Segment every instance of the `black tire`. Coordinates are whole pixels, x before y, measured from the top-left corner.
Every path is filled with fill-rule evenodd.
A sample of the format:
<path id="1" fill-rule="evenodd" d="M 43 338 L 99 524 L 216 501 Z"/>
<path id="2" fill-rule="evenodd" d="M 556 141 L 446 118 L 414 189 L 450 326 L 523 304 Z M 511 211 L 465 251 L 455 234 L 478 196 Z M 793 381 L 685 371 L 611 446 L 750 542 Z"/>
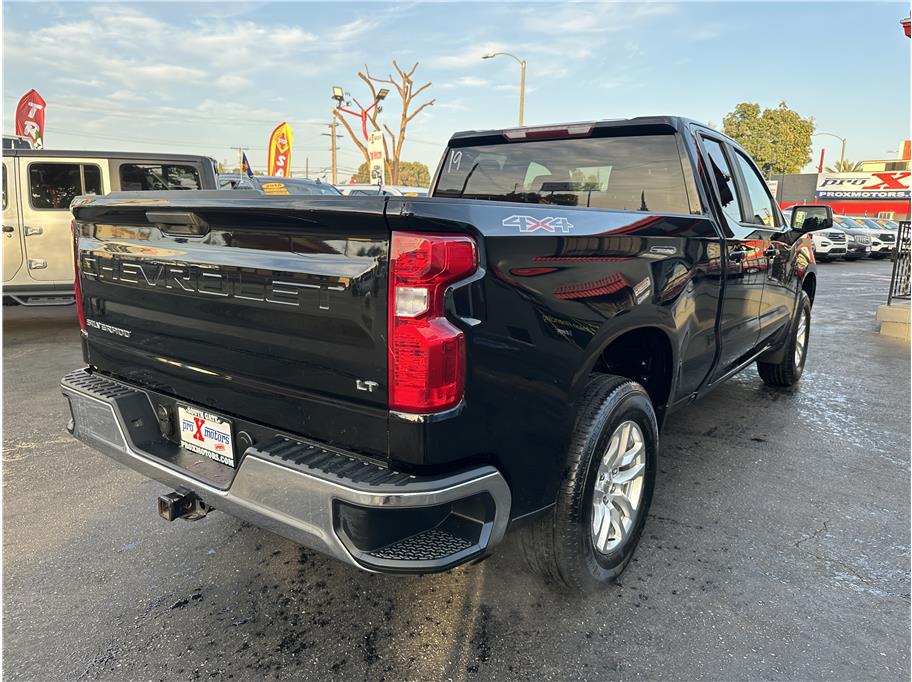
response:
<path id="1" fill-rule="evenodd" d="M 590 591 L 603 587 L 619 576 L 630 561 L 641 535 L 654 490 L 658 442 L 658 431 L 655 413 L 648 394 L 642 386 L 626 378 L 610 375 L 593 375 L 580 402 L 575 428 L 566 457 L 565 477 L 560 487 L 554 507 L 544 516 L 521 530 L 520 545 L 526 563 L 531 570 L 567 587 L 583 591 Z M 645 469 L 640 500 L 630 528 L 615 550 L 604 554 L 595 548 L 590 530 L 593 516 L 593 493 L 599 465 L 616 429 L 626 421 L 634 421 L 641 431 L 645 453 Z"/>
<path id="2" fill-rule="evenodd" d="M 806 361 L 811 327 L 811 307 L 810 300 L 806 293 L 800 292 L 795 318 L 791 322 L 788 339 L 784 348 L 781 362 L 775 363 L 757 361 L 757 370 L 762 380 L 769 386 L 782 387 L 789 387 L 797 384 L 802 375 Z M 796 359 L 796 349 L 798 345 L 798 335 L 802 315 L 805 316 L 806 323 L 803 348 L 799 359 Z"/>

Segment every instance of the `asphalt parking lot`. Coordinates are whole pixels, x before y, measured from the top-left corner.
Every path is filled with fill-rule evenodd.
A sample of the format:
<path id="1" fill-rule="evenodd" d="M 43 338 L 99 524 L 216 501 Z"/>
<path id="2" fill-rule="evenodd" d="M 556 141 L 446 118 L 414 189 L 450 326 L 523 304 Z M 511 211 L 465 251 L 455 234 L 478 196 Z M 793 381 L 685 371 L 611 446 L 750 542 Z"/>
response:
<path id="1" fill-rule="evenodd" d="M 879 336 L 873 312 L 886 297 L 891 265 L 886 262 L 820 264 L 807 370 L 798 391 L 767 389 L 751 368 L 709 397 L 672 417 L 663 431 L 657 491 L 642 543 L 621 583 L 592 598 L 568 595 L 525 573 L 510 539 L 488 561 L 439 576 L 394 577 L 365 574 L 219 513 L 195 523 L 166 523 L 155 514 L 155 498 L 166 490 L 76 442 L 63 430 L 69 414 L 57 380 L 81 362 L 74 308 L 4 308 L 3 402 L 3 678 L 10 680 L 277 678 L 369 680 L 576 679 L 909 679 L 910 553 L 910 359 L 908 346 Z"/>

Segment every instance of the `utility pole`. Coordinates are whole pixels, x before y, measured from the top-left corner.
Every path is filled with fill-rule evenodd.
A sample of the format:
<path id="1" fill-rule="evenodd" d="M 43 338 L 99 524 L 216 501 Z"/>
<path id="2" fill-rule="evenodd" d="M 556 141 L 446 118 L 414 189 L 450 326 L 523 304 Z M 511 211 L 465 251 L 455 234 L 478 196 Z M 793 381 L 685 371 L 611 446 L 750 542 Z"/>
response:
<path id="1" fill-rule="evenodd" d="M 336 130 L 337 122 L 334 114 L 331 122 L 329 125 L 332 133 L 322 133 L 322 135 L 331 137 L 331 157 L 332 161 L 331 170 L 332 183 L 333 185 L 337 184 L 337 143 L 336 145 L 337 135 Z"/>
<path id="2" fill-rule="evenodd" d="M 236 150 L 238 155 L 238 166 L 239 172 L 244 173 L 242 166 L 243 165 L 242 158 L 243 153 L 250 148 L 246 146 L 237 146 L 235 147 L 229 147 L 233 150 Z"/>
<path id="3" fill-rule="evenodd" d="M 333 185 L 337 184 L 337 142 L 336 131 L 337 123 L 334 111 L 333 109 L 330 127 L 331 129 L 331 161 L 332 167 L 331 171 L 332 183 Z"/>

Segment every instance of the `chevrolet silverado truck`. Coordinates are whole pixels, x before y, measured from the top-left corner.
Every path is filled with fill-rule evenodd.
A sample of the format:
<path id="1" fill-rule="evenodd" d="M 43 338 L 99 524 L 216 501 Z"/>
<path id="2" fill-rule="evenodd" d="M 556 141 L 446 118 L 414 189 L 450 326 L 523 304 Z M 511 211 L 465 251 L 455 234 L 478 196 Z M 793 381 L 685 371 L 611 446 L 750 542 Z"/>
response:
<path id="1" fill-rule="evenodd" d="M 370 572 L 428 573 L 483 559 L 511 529 L 522 535 L 515 544 L 531 568 L 574 589 L 592 589 L 610 581 L 626 567 L 642 532 L 655 485 L 660 428 L 665 419 L 754 362 L 767 385 L 792 386 L 799 381 L 806 361 L 816 274 L 808 232 L 830 227 L 833 213 L 825 206 L 796 206 L 789 226 L 746 151 L 715 130 L 673 116 L 454 134 L 432 182 L 431 197 L 296 197 L 237 192 L 124 193 L 76 199 L 73 206 L 77 296 L 84 364 L 61 380 L 72 416 L 67 428 L 76 438 L 175 491 L 158 498 L 158 512 L 167 519 L 198 519 L 216 508 Z"/>

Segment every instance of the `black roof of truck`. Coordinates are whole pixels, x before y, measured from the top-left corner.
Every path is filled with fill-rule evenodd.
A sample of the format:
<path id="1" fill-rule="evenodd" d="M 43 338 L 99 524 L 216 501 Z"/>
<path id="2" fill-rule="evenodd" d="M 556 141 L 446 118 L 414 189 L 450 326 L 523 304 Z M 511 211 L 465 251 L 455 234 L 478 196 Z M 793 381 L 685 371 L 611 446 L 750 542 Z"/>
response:
<path id="1" fill-rule="evenodd" d="M 708 128 L 705 124 L 685 117 L 675 116 L 642 116 L 623 119 L 609 119 L 593 121 L 581 121 L 546 124 L 538 126 L 522 126 L 526 129 L 531 129 L 581 125 L 591 125 L 594 131 L 616 128 L 625 128 L 636 134 L 648 134 L 652 131 L 658 132 L 662 131 L 667 133 L 669 129 L 679 132 L 692 125 Z M 464 146 L 470 142 L 478 142 L 497 139 L 502 142 L 505 138 L 505 133 L 509 131 L 521 130 L 515 126 L 501 129 L 460 131 L 453 134 L 450 139 L 451 146 L 455 141 L 456 146 Z M 719 136 L 730 139 L 722 133 L 716 131 Z"/>

